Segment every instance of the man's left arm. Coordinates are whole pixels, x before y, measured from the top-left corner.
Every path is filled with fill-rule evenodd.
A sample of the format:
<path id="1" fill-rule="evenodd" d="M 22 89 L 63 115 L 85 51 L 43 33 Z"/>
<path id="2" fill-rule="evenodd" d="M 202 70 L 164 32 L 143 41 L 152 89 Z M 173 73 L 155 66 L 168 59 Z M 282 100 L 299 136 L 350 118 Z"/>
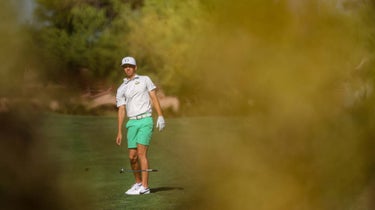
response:
<path id="1" fill-rule="evenodd" d="M 149 92 L 151 100 L 153 104 L 153 106 L 156 111 L 158 115 L 158 117 L 156 127 L 160 129 L 158 130 L 161 131 L 165 126 L 165 122 L 162 111 L 159 100 L 158 99 L 156 94 L 156 90 L 154 89 Z"/>

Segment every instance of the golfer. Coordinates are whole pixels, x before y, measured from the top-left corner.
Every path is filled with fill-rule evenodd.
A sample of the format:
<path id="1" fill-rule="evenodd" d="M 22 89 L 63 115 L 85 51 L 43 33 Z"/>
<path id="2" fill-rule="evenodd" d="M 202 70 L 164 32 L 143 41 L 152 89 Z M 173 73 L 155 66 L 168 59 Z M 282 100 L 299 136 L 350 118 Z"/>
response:
<path id="1" fill-rule="evenodd" d="M 126 77 L 120 87 L 118 88 L 116 96 L 116 101 L 118 109 L 118 132 L 116 140 L 117 145 L 121 146 L 122 138 L 122 129 L 125 116 L 125 112 L 129 120 L 126 122 L 127 134 L 127 140 L 130 163 L 132 170 L 138 170 L 134 172 L 135 180 L 135 184 L 124 194 L 133 195 L 149 194 L 150 190 L 148 184 L 148 172 L 143 171 L 149 169 L 149 165 L 147 157 L 147 152 L 150 142 L 153 130 L 152 105 L 156 111 L 158 116 L 156 126 L 161 131 L 165 126 L 165 122 L 159 102 L 156 93 L 156 87 L 148 76 L 136 75 L 137 67 L 134 57 L 123 57 L 121 64 Z"/>

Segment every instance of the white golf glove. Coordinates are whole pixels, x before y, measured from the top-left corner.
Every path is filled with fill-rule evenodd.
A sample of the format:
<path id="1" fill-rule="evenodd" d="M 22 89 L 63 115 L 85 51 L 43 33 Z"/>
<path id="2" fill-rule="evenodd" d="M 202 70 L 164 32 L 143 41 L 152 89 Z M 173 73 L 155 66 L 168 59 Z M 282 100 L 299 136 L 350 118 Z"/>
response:
<path id="1" fill-rule="evenodd" d="M 159 131 L 162 131 L 165 126 L 165 121 L 163 116 L 159 116 L 157 120 L 156 127 L 157 129 L 158 127 Z"/>

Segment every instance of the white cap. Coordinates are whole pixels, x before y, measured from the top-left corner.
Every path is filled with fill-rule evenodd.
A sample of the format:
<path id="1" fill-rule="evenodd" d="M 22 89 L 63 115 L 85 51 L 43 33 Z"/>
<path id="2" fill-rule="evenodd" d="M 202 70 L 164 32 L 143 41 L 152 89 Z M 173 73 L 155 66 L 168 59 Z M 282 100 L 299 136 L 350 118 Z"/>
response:
<path id="1" fill-rule="evenodd" d="M 134 58 L 132 57 L 124 57 L 122 60 L 121 66 L 126 65 L 124 64 L 128 64 L 136 66 L 136 62 Z"/>

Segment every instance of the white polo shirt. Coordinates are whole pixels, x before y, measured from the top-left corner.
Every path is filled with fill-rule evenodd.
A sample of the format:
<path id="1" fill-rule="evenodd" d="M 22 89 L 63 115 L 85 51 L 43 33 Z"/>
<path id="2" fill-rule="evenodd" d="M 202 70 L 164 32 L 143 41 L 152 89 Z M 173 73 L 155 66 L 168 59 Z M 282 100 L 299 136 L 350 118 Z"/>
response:
<path id="1" fill-rule="evenodd" d="M 125 78 L 121 86 L 117 89 L 116 100 L 117 107 L 124 105 L 126 106 L 126 112 L 128 117 L 134 117 L 144 113 L 151 113 L 152 111 L 151 101 L 150 99 L 149 92 L 155 89 L 156 87 L 148 76 L 135 75 L 134 79 L 129 80 Z"/>

